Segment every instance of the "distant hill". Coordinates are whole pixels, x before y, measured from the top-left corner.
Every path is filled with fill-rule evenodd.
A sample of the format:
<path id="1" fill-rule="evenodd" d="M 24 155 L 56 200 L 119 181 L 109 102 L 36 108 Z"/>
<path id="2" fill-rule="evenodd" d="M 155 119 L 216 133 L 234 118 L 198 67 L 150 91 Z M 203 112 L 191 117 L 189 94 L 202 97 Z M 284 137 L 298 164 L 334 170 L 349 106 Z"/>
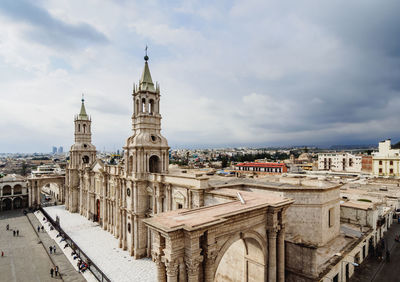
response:
<path id="1" fill-rule="evenodd" d="M 369 149 L 376 148 L 376 144 L 370 144 L 368 145 L 333 145 L 328 148 L 331 150 L 347 150 L 364 149 Z M 400 146 L 400 141 L 399 144 L 398 142 L 399 146 Z"/>

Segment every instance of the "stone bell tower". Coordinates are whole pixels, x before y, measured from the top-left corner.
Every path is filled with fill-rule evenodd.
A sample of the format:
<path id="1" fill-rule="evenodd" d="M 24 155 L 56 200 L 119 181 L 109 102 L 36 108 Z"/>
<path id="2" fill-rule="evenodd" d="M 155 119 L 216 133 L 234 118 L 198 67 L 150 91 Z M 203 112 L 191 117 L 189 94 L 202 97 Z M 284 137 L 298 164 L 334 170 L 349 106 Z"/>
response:
<path id="1" fill-rule="evenodd" d="M 148 57 L 146 53 L 144 67 L 142 75 L 138 85 L 134 85 L 133 94 L 133 108 L 132 123 L 133 135 L 127 139 L 125 147 L 125 171 L 127 177 L 133 177 L 137 179 L 145 179 L 149 173 L 167 173 L 169 162 L 169 147 L 166 138 L 161 135 L 160 95 L 160 89 L 158 84 L 154 85 L 150 72 L 148 64 Z"/>
<path id="2" fill-rule="evenodd" d="M 77 212 L 79 200 L 79 194 L 78 190 L 80 186 L 80 173 L 86 166 L 90 166 L 96 159 L 96 147 L 91 142 L 91 118 L 87 115 L 84 103 L 84 99 L 82 98 L 81 110 L 79 114 L 75 116 L 74 125 L 75 123 L 75 143 L 71 146 L 70 153 L 70 159 L 66 174 L 66 206 L 69 211 L 73 212 Z"/>

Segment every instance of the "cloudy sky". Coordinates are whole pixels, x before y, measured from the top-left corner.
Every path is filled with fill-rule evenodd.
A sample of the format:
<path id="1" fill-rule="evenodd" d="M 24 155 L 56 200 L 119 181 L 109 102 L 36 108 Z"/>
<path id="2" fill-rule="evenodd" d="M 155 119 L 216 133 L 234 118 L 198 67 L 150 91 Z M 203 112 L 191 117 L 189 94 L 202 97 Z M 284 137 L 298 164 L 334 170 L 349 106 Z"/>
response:
<path id="1" fill-rule="evenodd" d="M 343 1 L 258 1 L 186 1 L 38 0 L 0 0 L 0 152 L 48 152 L 53 145 L 68 147 L 73 143 L 73 118 L 80 108 L 81 93 L 85 93 L 86 108 L 93 121 L 93 142 L 99 150 L 117 150 L 131 133 L 132 84 L 139 80 L 143 66 L 144 46 L 149 45 L 150 66 L 153 80 L 161 82 L 161 104 L 163 133 L 168 139 L 171 147 L 201 147 L 293 145 L 371 144 L 385 138 L 400 139 L 400 127 L 400 1 L 371 1 L 367 0 Z"/>

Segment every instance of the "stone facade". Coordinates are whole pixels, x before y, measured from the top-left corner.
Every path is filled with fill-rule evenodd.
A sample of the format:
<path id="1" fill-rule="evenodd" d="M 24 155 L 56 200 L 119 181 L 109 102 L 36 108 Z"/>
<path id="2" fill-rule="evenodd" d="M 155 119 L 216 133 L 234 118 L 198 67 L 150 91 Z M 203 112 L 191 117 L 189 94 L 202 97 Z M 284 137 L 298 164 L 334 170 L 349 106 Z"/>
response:
<path id="1" fill-rule="evenodd" d="M 0 211 L 6 210 L 10 210 L 19 208 L 28 207 L 28 190 L 26 178 L 18 175 L 8 175 L 0 179 Z"/>
<path id="2" fill-rule="evenodd" d="M 294 201 L 280 196 L 269 197 L 262 194 L 259 198 L 255 193 L 243 194 L 246 204 L 241 204 L 237 198 L 228 197 L 225 204 L 218 204 L 207 207 L 205 200 L 210 189 L 209 178 L 203 175 L 174 174 L 169 172 L 169 147 L 166 139 L 161 135 L 160 86 L 153 83 L 146 57 L 143 73 L 138 85 L 134 85 L 133 96 L 132 135 L 126 141 L 123 160 L 117 165 L 108 164 L 96 158 L 96 148 L 91 142 L 91 120 L 87 115 L 83 99 L 80 114 L 75 117 L 75 144 L 71 147 L 69 164 L 66 170 L 65 203 L 67 211 L 79 213 L 90 220 L 98 221 L 103 228 L 119 239 L 119 247 L 130 252 L 134 258 L 151 257 L 157 265 L 159 281 L 212 281 L 218 276 L 219 281 L 229 273 L 228 262 L 240 253 L 240 262 L 246 262 L 246 268 L 241 268 L 235 275 L 242 278 L 245 274 L 253 281 L 284 281 L 284 249 L 285 219 L 287 207 Z M 190 230 L 168 230 L 156 224 L 152 221 L 173 214 L 179 217 L 181 213 L 187 214 L 188 211 L 214 214 L 209 223 L 200 224 Z M 238 208 L 226 213 L 232 206 Z M 215 217 L 221 218 L 216 225 Z M 260 269 L 263 274 L 258 276 Z"/>

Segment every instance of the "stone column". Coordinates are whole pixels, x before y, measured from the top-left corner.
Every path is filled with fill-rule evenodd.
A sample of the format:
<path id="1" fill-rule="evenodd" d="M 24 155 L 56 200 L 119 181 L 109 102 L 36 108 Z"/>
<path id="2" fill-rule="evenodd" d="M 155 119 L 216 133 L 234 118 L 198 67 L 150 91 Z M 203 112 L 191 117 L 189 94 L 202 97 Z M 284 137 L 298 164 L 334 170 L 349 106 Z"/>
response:
<path id="1" fill-rule="evenodd" d="M 272 228 L 268 230 L 268 252 L 269 256 L 268 261 L 268 281 L 271 282 L 275 282 L 276 280 L 276 274 L 277 270 L 276 265 L 276 240 L 277 236 L 275 228 Z"/>
<path id="2" fill-rule="evenodd" d="M 187 281 L 186 268 L 185 263 L 183 259 L 181 259 L 179 263 L 179 282 L 187 282 L 188 280 Z M 198 280 L 196 281 L 198 282 Z"/>
<path id="3" fill-rule="evenodd" d="M 160 258 L 156 258 L 158 259 L 153 259 L 156 265 L 157 269 L 157 281 L 160 282 L 165 282 L 167 281 L 166 276 L 166 271 L 164 263 L 162 262 Z"/>
<path id="4" fill-rule="evenodd" d="M 123 211 L 119 210 L 119 247 L 122 248 L 123 232 L 123 223 L 122 212 Z"/>
<path id="5" fill-rule="evenodd" d="M 198 282 L 200 277 L 199 267 L 201 262 L 202 262 L 202 257 L 198 257 L 196 258 L 191 260 L 187 260 L 186 258 L 186 264 L 188 276 L 188 282 Z"/>
<path id="6" fill-rule="evenodd" d="M 127 248 L 127 232 L 126 223 L 127 225 L 126 219 L 127 219 L 126 215 L 126 211 L 123 211 L 122 214 L 123 218 L 122 222 L 123 226 L 122 230 L 123 236 L 122 246 L 123 250 L 126 250 Z"/>
<path id="7" fill-rule="evenodd" d="M 204 280 L 206 282 L 212 282 L 214 281 L 215 263 L 215 262 L 217 255 L 216 247 L 214 251 L 214 247 L 216 246 L 208 246 L 208 248 L 206 251 L 205 272 L 204 270 L 205 275 Z"/>
<path id="8" fill-rule="evenodd" d="M 167 278 L 167 282 L 178 282 L 178 263 L 175 261 L 168 261 L 167 263 L 166 261 Z"/>
<path id="9" fill-rule="evenodd" d="M 278 267 L 277 265 L 278 271 L 278 281 L 280 282 L 284 282 L 285 280 L 285 235 L 285 228 L 283 227 L 282 226 L 278 233 L 278 238 L 277 242 L 278 250 Z"/>
<path id="10" fill-rule="evenodd" d="M 171 201 L 171 192 L 172 194 L 171 189 L 172 191 L 171 186 L 170 184 L 167 184 L 167 211 L 168 211 L 172 210 Z"/>
<path id="11" fill-rule="evenodd" d="M 30 181 L 28 184 L 28 195 L 29 207 L 32 207 L 32 187 Z"/>

